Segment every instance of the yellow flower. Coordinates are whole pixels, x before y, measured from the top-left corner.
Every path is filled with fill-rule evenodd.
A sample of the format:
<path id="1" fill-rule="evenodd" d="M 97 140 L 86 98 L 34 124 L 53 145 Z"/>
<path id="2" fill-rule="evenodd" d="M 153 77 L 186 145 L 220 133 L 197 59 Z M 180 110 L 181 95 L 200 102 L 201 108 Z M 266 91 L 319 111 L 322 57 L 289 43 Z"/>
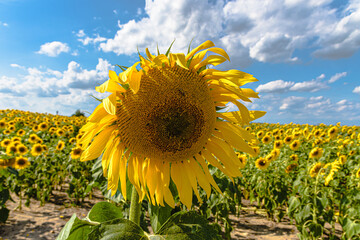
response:
<path id="1" fill-rule="evenodd" d="M 11 144 L 11 140 L 6 138 L 6 140 L 5 138 L 2 142 L 1 140 L 1 147 L 7 148 L 6 147 Z"/>
<path id="2" fill-rule="evenodd" d="M 328 186 L 331 180 L 333 180 L 335 171 L 331 170 L 329 174 L 328 175 L 327 177 L 326 175 L 325 182 L 325 186 Z"/>
<path id="3" fill-rule="evenodd" d="M 30 167 L 30 163 L 27 158 L 23 157 L 16 157 L 14 166 L 16 170 L 17 169 L 23 169 L 28 167 L 29 165 Z"/>
<path id="4" fill-rule="evenodd" d="M 17 135 L 19 136 L 23 136 L 25 134 L 25 130 L 21 129 L 17 131 Z"/>
<path id="5" fill-rule="evenodd" d="M 321 157 L 323 153 L 323 149 L 318 147 L 313 148 L 310 152 L 309 157 L 312 158 L 319 158 Z"/>
<path id="6" fill-rule="evenodd" d="M 298 140 L 294 140 L 290 145 L 290 149 L 294 151 L 298 150 L 300 146 L 300 141 Z"/>
<path id="7" fill-rule="evenodd" d="M 31 143 L 36 143 L 38 141 L 39 137 L 35 134 L 30 134 L 28 141 Z"/>
<path id="8" fill-rule="evenodd" d="M 80 147 L 76 147 L 72 149 L 71 152 L 71 158 L 74 159 L 80 158 L 83 151 L 82 150 Z"/>
<path id="9" fill-rule="evenodd" d="M 292 163 L 290 164 L 286 167 L 285 172 L 288 173 L 292 172 L 298 165 L 297 163 Z"/>
<path id="10" fill-rule="evenodd" d="M 37 156 L 41 155 L 41 154 L 44 150 L 42 145 L 38 143 L 36 144 L 34 144 L 31 150 L 31 155 L 33 156 Z"/>
<path id="11" fill-rule="evenodd" d="M 266 135 L 262 138 L 262 140 L 261 141 L 265 144 L 272 142 L 270 141 L 272 140 L 270 136 Z"/>
<path id="12" fill-rule="evenodd" d="M 298 161 L 298 155 L 296 154 L 292 154 L 290 157 L 291 160 L 294 161 Z"/>
<path id="13" fill-rule="evenodd" d="M 65 142 L 61 140 L 60 140 L 57 145 L 56 148 L 57 151 L 62 151 L 65 146 Z"/>
<path id="14" fill-rule="evenodd" d="M 241 164 L 240 168 L 242 169 L 246 167 L 245 166 L 247 161 L 247 156 L 244 154 L 240 154 L 239 152 L 235 153 L 237 154 L 239 161 L 240 159 Z"/>
<path id="15" fill-rule="evenodd" d="M 254 152 L 255 153 L 251 155 L 254 157 L 257 157 L 259 155 L 260 151 L 260 147 L 252 147 L 252 148 Z"/>
<path id="16" fill-rule="evenodd" d="M 40 131 L 43 131 L 47 130 L 48 126 L 49 128 L 48 123 L 44 122 L 43 122 L 39 124 L 38 127 Z"/>
<path id="17" fill-rule="evenodd" d="M 106 91 L 111 93 L 93 112 L 85 126 L 81 129 L 84 133 L 79 142 L 83 146 L 82 161 L 93 160 L 103 154 L 102 163 L 104 174 L 108 180 L 108 188 L 113 196 L 119 187 L 124 197 L 126 196 L 126 177 L 134 185 L 142 200 L 146 194 L 153 204 L 164 205 L 164 200 L 169 206 L 174 206 L 174 200 L 169 188 L 171 179 L 177 187 L 180 201 L 190 208 L 192 204 L 193 191 L 199 199 L 198 184 L 210 196 L 211 186 L 220 191 L 209 172 L 208 163 L 218 168 L 230 177 L 240 176 L 241 163 L 235 153 L 233 147 L 240 151 L 255 154 L 254 150 L 248 145 L 255 137 L 238 125 L 248 125 L 250 121 L 263 116 L 266 112 L 250 111 L 238 100 L 249 101 L 249 98 L 259 98 L 253 90 L 239 87 L 249 82 L 258 81 L 251 75 L 238 70 L 222 71 L 206 67 L 210 64 L 215 66 L 229 59 L 224 49 L 215 47 L 211 41 L 206 41 L 186 55 L 179 53 L 154 56 L 146 49 L 146 58 L 139 56 L 141 60 L 118 75 L 113 71 L 109 71 L 110 79 L 95 89 L 102 93 Z M 224 107 L 230 102 L 238 106 L 239 112 L 217 112 L 215 107 Z M 210 51 L 219 55 L 209 55 Z"/>
<path id="18" fill-rule="evenodd" d="M 264 158 L 261 157 L 259 158 L 255 161 L 255 165 L 258 169 L 262 170 L 266 170 L 270 164 L 270 161 L 268 161 Z"/>
<path id="19" fill-rule="evenodd" d="M 17 151 L 20 155 L 24 155 L 28 152 L 28 148 L 24 145 L 22 144 L 20 144 L 16 146 L 17 150 Z"/>
<path id="20" fill-rule="evenodd" d="M 278 149 L 282 148 L 283 144 L 283 141 L 279 140 L 277 141 L 275 141 L 274 146 L 274 148 Z"/>
<path id="21" fill-rule="evenodd" d="M 339 161 L 343 164 L 345 164 L 347 160 L 347 157 L 344 155 L 340 155 L 339 157 Z"/>
<path id="22" fill-rule="evenodd" d="M 13 142 L 7 146 L 6 149 L 6 153 L 8 156 L 12 156 L 16 154 L 17 152 L 16 142 Z"/>
<path id="23" fill-rule="evenodd" d="M 314 164 L 311 168 L 309 172 L 311 177 L 316 177 L 323 165 L 323 164 L 319 162 L 319 163 Z"/>

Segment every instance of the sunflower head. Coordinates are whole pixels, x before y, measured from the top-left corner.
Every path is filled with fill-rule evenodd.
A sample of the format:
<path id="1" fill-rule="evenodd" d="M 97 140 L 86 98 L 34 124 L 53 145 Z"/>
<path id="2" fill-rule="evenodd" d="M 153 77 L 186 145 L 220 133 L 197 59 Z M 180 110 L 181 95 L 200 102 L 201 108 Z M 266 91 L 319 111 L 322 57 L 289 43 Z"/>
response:
<path id="1" fill-rule="evenodd" d="M 63 150 L 65 146 L 65 142 L 61 140 L 57 143 L 56 150 L 58 151 L 62 151 Z"/>
<path id="2" fill-rule="evenodd" d="M 266 170 L 270 164 L 270 160 L 269 162 L 267 159 L 261 157 L 259 158 L 255 161 L 255 165 L 258 169 L 262 170 Z"/>
<path id="3" fill-rule="evenodd" d="M 72 159 L 76 159 L 80 158 L 83 151 L 80 147 L 76 147 L 72 149 L 71 152 L 71 157 Z"/>
<path id="4" fill-rule="evenodd" d="M 23 169 L 28 167 L 29 165 L 30 167 L 30 163 L 27 158 L 23 157 L 16 157 L 14 166 L 16 170 L 17 169 Z"/>
<path id="5" fill-rule="evenodd" d="M 240 176 L 241 162 L 235 153 L 234 148 L 252 155 L 257 154 L 248 143 L 256 143 L 257 139 L 242 127 L 266 113 L 257 111 L 249 111 L 240 101 L 250 102 L 250 98 L 258 98 L 257 93 L 250 89 L 239 87 L 257 80 L 249 74 L 236 70 L 221 71 L 206 66 L 211 65 L 215 66 L 230 59 L 223 49 L 215 47 L 211 41 L 207 41 L 185 55 L 181 53 L 171 53 L 152 55 L 146 48 L 146 57 L 140 56 L 140 61 L 118 74 L 113 71 L 108 72 L 110 79 L 95 89 L 99 92 L 111 92 L 95 110 L 80 132 L 82 137 L 79 142 L 84 150 L 81 156 L 82 161 L 95 159 L 102 154 L 102 163 L 104 174 L 108 179 L 108 187 L 113 195 L 119 187 L 125 197 L 127 179 L 134 185 L 141 199 L 146 196 L 155 204 L 174 206 L 174 200 L 169 188 L 170 180 L 176 185 L 180 199 L 189 209 L 191 205 L 193 192 L 199 199 L 198 184 L 210 196 L 211 186 L 220 191 L 208 170 L 208 164 L 214 165 L 230 177 Z M 229 112 L 221 112 L 216 110 L 225 107 L 227 103 L 232 103 L 238 107 L 239 111 Z"/>
<path id="6" fill-rule="evenodd" d="M 323 165 L 321 162 L 317 162 L 319 163 L 314 164 L 311 168 L 309 172 L 311 177 L 316 177 L 320 170 L 322 169 Z"/>
<path id="7" fill-rule="evenodd" d="M 319 158 L 321 157 L 323 153 L 323 149 L 318 147 L 313 148 L 310 152 L 309 155 L 310 158 Z"/>
<path id="8" fill-rule="evenodd" d="M 32 146 L 31 153 L 32 156 L 37 156 L 41 155 L 41 154 L 44 150 L 42 145 L 38 143 L 36 144 L 35 144 Z"/>
<path id="9" fill-rule="evenodd" d="M 294 140 L 290 145 L 290 149 L 294 151 L 298 150 L 300 146 L 300 141 L 298 140 Z"/>

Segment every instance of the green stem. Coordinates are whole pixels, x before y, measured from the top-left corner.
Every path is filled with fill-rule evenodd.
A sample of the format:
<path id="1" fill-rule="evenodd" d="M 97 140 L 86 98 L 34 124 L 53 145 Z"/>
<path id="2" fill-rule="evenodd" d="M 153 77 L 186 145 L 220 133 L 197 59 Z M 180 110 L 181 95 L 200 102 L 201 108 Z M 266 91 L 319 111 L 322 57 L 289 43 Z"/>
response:
<path id="1" fill-rule="evenodd" d="M 134 186 L 133 186 L 132 190 L 131 201 L 130 208 L 129 219 L 138 225 L 140 224 L 140 218 L 141 202 L 139 202 L 139 196 Z"/>

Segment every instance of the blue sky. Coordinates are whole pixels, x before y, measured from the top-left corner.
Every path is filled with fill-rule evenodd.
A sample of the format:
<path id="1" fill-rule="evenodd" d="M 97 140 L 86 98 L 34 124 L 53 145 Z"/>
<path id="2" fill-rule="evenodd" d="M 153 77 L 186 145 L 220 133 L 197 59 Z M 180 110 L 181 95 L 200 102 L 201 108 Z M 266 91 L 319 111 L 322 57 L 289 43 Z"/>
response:
<path id="1" fill-rule="evenodd" d="M 234 68 L 250 73 L 260 81 L 247 85 L 257 91 L 261 97 L 246 105 L 251 109 L 267 111 L 267 115 L 260 120 L 264 122 L 327 124 L 334 124 L 340 121 L 347 125 L 359 125 L 360 119 L 360 1 L 302 0 L 268 0 L 264 1 L 238 0 L 230 1 L 210 0 L 191 0 L 117 1 L 109 0 L 104 2 L 79 0 L 75 1 L 35 0 L 0 0 L 0 109 L 17 109 L 71 115 L 77 108 L 91 113 L 99 102 L 89 96 L 105 97 L 95 92 L 93 88 L 108 79 L 108 70 L 113 69 L 116 64 L 129 66 L 137 60 L 137 47 L 142 53 L 147 46 L 154 54 L 157 44 L 163 53 L 175 38 L 173 52 L 186 51 L 189 43 L 193 39 L 193 47 L 209 39 L 228 52 L 231 62 L 222 65 L 221 69 Z M 235 107 L 229 104 L 230 110 Z"/>

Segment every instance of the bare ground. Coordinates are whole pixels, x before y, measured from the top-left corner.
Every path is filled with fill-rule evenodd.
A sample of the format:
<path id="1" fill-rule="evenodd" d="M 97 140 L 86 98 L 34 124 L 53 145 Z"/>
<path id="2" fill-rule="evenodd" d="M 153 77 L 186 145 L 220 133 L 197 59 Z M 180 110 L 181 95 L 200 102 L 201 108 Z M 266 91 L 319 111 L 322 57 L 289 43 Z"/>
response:
<path id="1" fill-rule="evenodd" d="M 28 239 L 35 240 L 42 240 L 55 239 L 65 224 L 71 217 L 74 212 L 78 217 L 82 218 L 86 216 L 88 212 L 95 203 L 102 200 L 101 195 L 97 195 L 91 200 L 86 200 L 81 207 L 77 207 L 71 206 L 70 202 L 65 196 L 60 193 L 52 201 L 40 207 L 40 201 L 32 200 L 30 207 L 23 206 L 21 210 L 17 209 L 19 199 L 13 195 L 15 202 L 8 201 L 7 206 L 11 211 L 7 222 L 0 225 L 0 240 Z M 245 206 L 242 211 L 239 218 L 232 216 L 233 225 L 234 229 L 231 234 L 232 239 L 248 239 L 271 240 L 289 240 L 298 239 L 297 235 L 298 231 L 286 218 L 283 222 L 279 223 L 267 220 L 265 216 L 258 211 L 254 211 L 248 202 L 244 202 Z"/>

